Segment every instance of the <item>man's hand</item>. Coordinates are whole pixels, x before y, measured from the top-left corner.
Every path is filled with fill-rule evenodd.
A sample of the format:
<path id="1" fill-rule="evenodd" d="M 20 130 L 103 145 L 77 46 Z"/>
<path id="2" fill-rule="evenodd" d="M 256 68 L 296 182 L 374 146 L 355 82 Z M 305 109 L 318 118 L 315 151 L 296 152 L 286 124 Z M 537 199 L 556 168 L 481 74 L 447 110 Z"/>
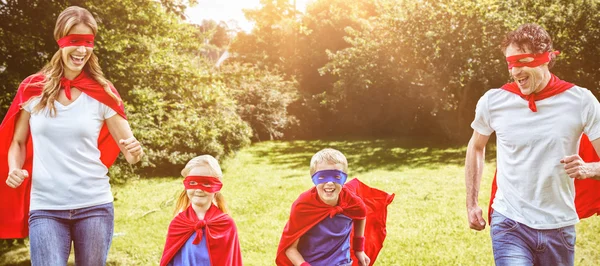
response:
<path id="1" fill-rule="evenodd" d="M 370 262 L 370 258 L 366 255 L 364 251 L 358 251 L 354 253 L 358 261 L 358 264 L 361 266 L 369 266 Z"/>
<path id="2" fill-rule="evenodd" d="M 475 206 L 470 208 L 467 208 L 468 213 L 469 227 L 472 229 L 479 231 L 485 229 L 486 223 L 482 215 L 482 210 L 479 206 Z"/>
<path id="3" fill-rule="evenodd" d="M 577 154 L 573 155 L 567 156 L 559 161 L 564 164 L 564 168 L 567 174 L 571 178 L 578 179 L 582 179 L 591 178 L 595 176 L 595 164 L 589 163 L 584 162 L 582 158 Z"/>
<path id="4" fill-rule="evenodd" d="M 6 183 L 9 187 L 13 188 L 17 188 L 21 185 L 25 178 L 29 177 L 29 175 L 27 171 L 22 169 L 17 169 L 10 171 L 10 172 L 7 178 Z"/>

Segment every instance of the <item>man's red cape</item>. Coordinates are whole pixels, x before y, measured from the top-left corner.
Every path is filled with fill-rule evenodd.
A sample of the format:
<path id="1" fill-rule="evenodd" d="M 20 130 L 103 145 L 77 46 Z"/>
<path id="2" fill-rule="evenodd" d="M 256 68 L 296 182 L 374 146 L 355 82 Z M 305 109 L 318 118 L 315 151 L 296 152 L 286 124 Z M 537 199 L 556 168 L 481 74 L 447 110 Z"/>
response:
<path id="1" fill-rule="evenodd" d="M 580 219 L 586 218 L 596 214 L 600 213 L 600 181 L 589 179 L 584 180 L 575 180 L 575 189 L 576 193 L 575 200 L 575 206 Z M 515 82 L 505 85 L 501 88 L 519 95 L 529 101 L 529 106 L 532 111 L 536 112 L 535 100 L 541 100 L 561 93 L 573 87 L 573 84 L 563 81 L 552 75 L 550 82 L 539 94 L 529 98 L 521 94 L 520 90 Z M 597 154 L 588 137 L 584 134 L 580 141 L 579 154 L 585 162 L 598 162 L 600 159 Z M 496 177 L 497 170 L 493 179 L 490 200 L 488 210 L 488 221 L 491 222 L 492 204 L 497 190 Z M 533 100 L 533 107 L 531 98 Z"/>
<path id="2" fill-rule="evenodd" d="M 293 265 L 286 255 L 285 252 L 293 243 L 318 223 L 327 217 L 331 217 L 339 213 L 343 214 L 354 220 L 367 219 L 367 224 L 365 228 L 365 252 L 371 259 L 371 265 L 373 264 L 383 244 L 385 238 L 386 232 L 385 226 L 387 214 L 387 206 L 392 202 L 394 195 L 390 195 L 385 192 L 371 188 L 362 183 L 358 179 L 354 179 L 344 185 L 340 193 L 338 206 L 331 206 L 324 203 L 320 200 L 315 187 L 314 187 L 303 193 L 299 197 L 292 205 L 290 217 L 284 229 L 278 248 L 276 260 L 276 264 L 280 266 L 289 266 Z M 353 253 L 351 252 L 354 261 L 353 265 L 358 265 Z M 351 240 L 353 235 L 352 231 Z"/>
<path id="3" fill-rule="evenodd" d="M 206 237 L 206 241 L 210 259 L 210 265 L 242 266 L 242 262 L 241 251 L 236 227 L 234 222 L 230 216 L 224 213 L 215 205 L 211 205 L 205 215 L 204 220 L 200 221 L 197 215 L 191 206 L 176 216 L 169 226 L 168 233 L 162 257 L 160 263 L 161 266 L 166 266 L 173 258 L 195 231 L 200 237 Z M 202 228 L 206 229 L 203 235 Z"/>
<path id="4" fill-rule="evenodd" d="M 28 218 L 32 172 L 33 146 L 30 134 L 27 141 L 26 159 L 23 168 L 28 171 L 29 175 L 18 188 L 11 188 L 4 182 L 9 170 L 8 163 L 8 151 L 13 137 L 16 119 L 22 104 L 26 102 L 32 97 L 40 95 L 43 88 L 41 84 L 44 80 L 44 76 L 40 73 L 27 77 L 20 85 L 17 93 L 0 127 L 0 179 L 3 179 L 0 183 L 0 239 L 19 238 L 24 238 L 28 236 Z M 106 93 L 101 85 L 83 71 L 78 77 L 71 81 L 71 85 L 77 88 L 91 97 L 108 106 L 124 118 L 126 117 L 122 103 L 116 101 Z M 111 136 L 105 123 L 101 130 L 98 140 L 98 146 L 101 152 L 101 160 L 108 168 L 113 164 L 120 151 L 119 147 Z M 111 86 L 112 92 L 121 98 L 115 88 Z"/>

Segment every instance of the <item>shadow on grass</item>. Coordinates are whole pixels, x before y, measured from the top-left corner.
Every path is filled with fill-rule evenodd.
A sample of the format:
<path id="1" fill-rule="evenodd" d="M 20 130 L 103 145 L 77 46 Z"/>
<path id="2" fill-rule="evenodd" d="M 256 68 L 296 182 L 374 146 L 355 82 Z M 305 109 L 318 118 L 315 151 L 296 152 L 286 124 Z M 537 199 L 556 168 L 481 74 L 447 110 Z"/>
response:
<path id="1" fill-rule="evenodd" d="M 271 164 L 282 165 L 292 168 L 308 169 L 312 155 L 323 148 L 333 148 L 341 151 L 347 158 L 352 173 L 359 173 L 366 172 L 372 169 L 395 170 L 402 168 L 422 168 L 435 169 L 447 165 L 463 165 L 466 152 L 466 144 L 462 146 L 451 146 L 427 140 L 410 139 L 394 139 L 331 141 L 326 140 L 274 142 L 256 145 L 254 151 L 258 158 L 262 158 Z M 487 158 L 494 158 L 495 147 L 487 148 Z"/>
<path id="2" fill-rule="evenodd" d="M 29 251 L 23 239 L 17 240 L 0 240 L 0 265 L 13 266 L 18 266 L 31 265 L 29 258 Z"/>
<path id="3" fill-rule="evenodd" d="M 0 265 L 5 266 L 30 266 L 31 262 L 29 254 L 29 247 L 24 243 L 29 242 L 22 239 L 18 240 L 0 240 Z M 115 266 L 122 265 L 122 263 L 117 262 L 109 260 L 106 264 L 108 266 Z M 71 261 L 66 265 L 71 266 L 76 265 Z"/>

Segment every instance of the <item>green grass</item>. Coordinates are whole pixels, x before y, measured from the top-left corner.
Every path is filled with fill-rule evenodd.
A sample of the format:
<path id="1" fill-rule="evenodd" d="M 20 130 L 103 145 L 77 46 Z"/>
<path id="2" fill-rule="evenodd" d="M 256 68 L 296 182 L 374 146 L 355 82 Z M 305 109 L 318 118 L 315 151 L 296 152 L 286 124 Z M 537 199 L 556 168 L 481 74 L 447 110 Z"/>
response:
<path id="1" fill-rule="evenodd" d="M 243 150 L 222 165 L 225 171 L 223 192 L 229 205 L 232 216 L 237 223 L 245 265 L 273 265 L 276 250 L 283 227 L 288 217 L 291 204 L 299 194 L 312 186 L 309 174 L 309 160 L 315 152 L 326 147 L 336 148 L 345 154 L 349 161 L 349 176 L 358 178 L 366 184 L 396 194 L 395 200 L 388 208 L 388 235 L 376 265 L 493 265 L 489 228 L 481 232 L 475 232 L 468 228 L 465 209 L 464 164 L 465 147 L 441 147 L 432 143 L 409 140 L 371 140 L 367 141 L 319 141 L 263 142 Z M 109 265 L 157 265 L 161 256 L 168 224 L 172 217 L 175 197 L 183 188 L 180 177 L 131 180 L 127 185 L 112 187 L 116 197 L 115 208 L 115 235 L 109 256 Z M 577 226 L 576 265 L 595 265 L 600 259 L 597 246 L 600 241 L 600 218 L 594 217 L 583 220 Z M 485 210 L 489 197 L 489 191 L 494 165 L 493 160 L 486 165 L 480 197 L 480 204 Z M 25 247 L 9 249 L 12 253 L 0 256 L 0 264 L 25 265 L 19 263 L 27 260 L 27 252 Z M 178 174 L 181 169 L 173 169 L 173 175 Z M 493 158 L 493 151 L 489 151 L 488 158 Z M 8 264 L 7 257 L 14 259 Z"/>

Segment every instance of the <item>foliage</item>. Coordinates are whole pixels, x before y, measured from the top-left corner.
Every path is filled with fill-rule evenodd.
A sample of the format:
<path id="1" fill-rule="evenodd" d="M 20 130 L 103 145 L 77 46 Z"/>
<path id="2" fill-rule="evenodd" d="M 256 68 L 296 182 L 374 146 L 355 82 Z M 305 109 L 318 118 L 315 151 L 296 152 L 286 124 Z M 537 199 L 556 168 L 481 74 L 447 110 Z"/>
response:
<path id="1" fill-rule="evenodd" d="M 137 12 L 136 16 L 131 16 L 132 21 L 120 21 L 120 23 L 106 23 L 107 31 L 120 33 L 122 37 L 112 35 L 111 43 L 118 44 L 107 52 L 108 61 L 114 60 L 110 79 L 128 89 L 127 99 L 131 114 L 130 119 L 135 134 L 144 145 L 147 156 L 146 165 L 156 174 L 166 174 L 172 172 L 172 166 L 183 164 L 192 157 L 199 154 L 211 154 L 217 157 L 231 153 L 248 144 L 251 133 L 250 129 L 237 113 L 234 100 L 230 97 L 224 85 L 215 78 L 215 70 L 212 62 L 205 60 L 199 53 L 207 37 L 195 26 L 182 23 L 175 17 L 163 11 L 161 6 L 151 3 L 145 7 L 133 6 L 128 12 Z M 115 12 L 107 10 L 106 16 Z M 128 25 L 137 25 L 133 29 Z"/>
<path id="2" fill-rule="evenodd" d="M 469 126 L 477 100 L 487 89 L 498 87 L 509 81 L 502 53 L 498 48 L 503 36 L 523 23 L 534 22 L 544 26 L 555 40 L 555 47 L 563 52 L 556 67 L 553 71 L 561 77 L 598 92 L 600 60 L 595 60 L 600 49 L 596 44 L 600 35 L 598 2 L 581 0 L 511 1 L 486 0 L 482 1 L 436 0 L 411 1 L 407 0 L 355 1 L 321 0 L 309 5 L 305 14 L 294 17 L 294 10 L 287 1 L 263 1 L 261 9 L 246 11 L 247 17 L 258 25 L 251 33 L 237 37 L 232 50 L 238 54 L 237 60 L 252 63 L 263 69 L 277 69 L 284 72 L 287 79 L 298 81 L 300 98 L 289 106 L 290 113 L 299 119 L 298 126 L 284 131 L 290 137 L 322 137 L 352 135 L 391 136 L 407 136 L 428 135 L 436 139 L 462 141 L 471 134 Z"/>
<path id="3" fill-rule="evenodd" d="M 244 63 L 250 63 L 264 69 L 273 69 L 289 75 L 294 75 L 294 69 L 296 62 L 296 58 L 298 45 L 297 44 L 298 22 L 297 18 L 300 14 L 288 0 L 260 0 L 262 8 L 253 10 L 245 10 L 246 17 L 256 24 L 250 34 L 241 32 L 236 36 L 231 48 L 238 56 L 234 60 Z"/>
<path id="4" fill-rule="evenodd" d="M 347 40 L 351 46 L 330 55 L 332 59 L 322 72 L 338 75 L 331 98 L 339 101 L 335 109 L 340 111 L 342 123 L 348 130 L 352 128 L 359 131 L 373 131 L 377 134 L 427 135 L 440 139 L 446 138 L 459 140 L 471 134 L 468 128 L 477 99 L 489 88 L 498 87 L 508 81 L 502 53 L 498 47 L 505 33 L 526 22 L 537 22 L 548 29 L 558 46 L 564 42 L 571 43 L 575 53 L 569 51 L 563 59 L 571 61 L 578 68 L 564 68 L 559 66 L 555 71 L 566 78 L 572 77 L 584 84 L 598 85 L 589 81 L 587 77 L 596 77 L 595 64 L 583 57 L 597 52 L 597 46 L 591 45 L 598 37 L 594 29 L 599 27 L 597 20 L 589 20 L 590 16 L 596 16 L 597 5 L 587 1 L 469 1 L 448 0 L 436 1 L 379 1 L 377 11 L 378 15 L 364 22 L 360 29 L 348 29 Z M 589 62 L 590 68 L 578 62 Z M 368 106 L 366 110 L 359 107 Z"/>
<path id="5" fill-rule="evenodd" d="M 252 128 L 256 140 L 267 139 L 271 140 L 283 137 L 283 130 L 288 127 L 296 121 L 294 117 L 288 114 L 288 107 L 292 101 L 296 98 L 297 92 L 297 84 L 293 81 L 286 81 L 278 74 L 266 70 L 262 70 L 247 64 L 243 65 L 235 63 L 227 65 L 221 68 L 221 73 L 224 77 L 223 82 L 227 83 L 238 105 L 238 112 L 244 121 L 248 122 Z"/>

